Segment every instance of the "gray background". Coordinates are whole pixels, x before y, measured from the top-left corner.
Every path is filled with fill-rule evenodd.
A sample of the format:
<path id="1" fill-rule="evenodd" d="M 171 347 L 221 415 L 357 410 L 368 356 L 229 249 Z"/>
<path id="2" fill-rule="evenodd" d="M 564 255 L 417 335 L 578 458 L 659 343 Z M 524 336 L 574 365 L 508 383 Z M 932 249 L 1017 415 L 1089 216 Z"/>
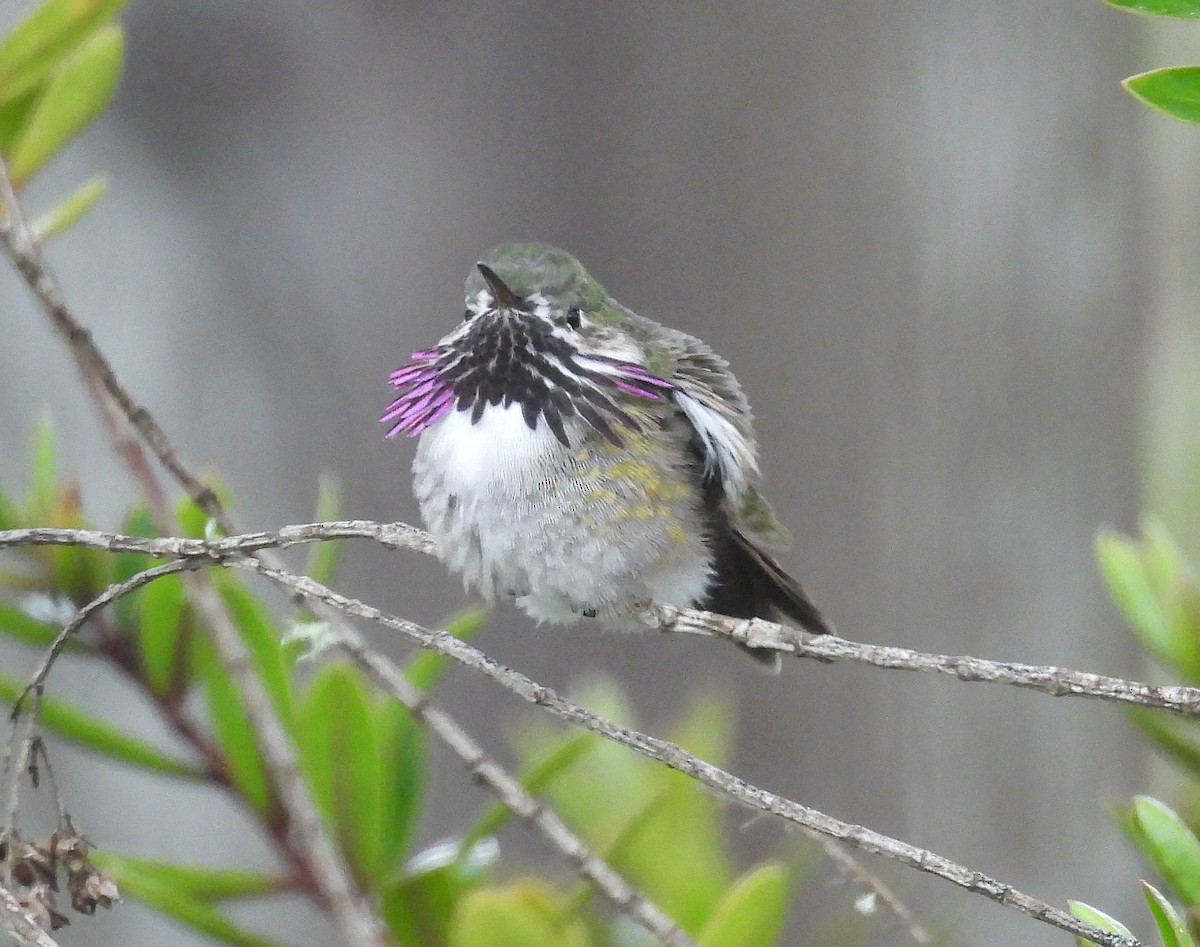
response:
<path id="1" fill-rule="evenodd" d="M 408 473 L 413 444 L 384 442 L 376 419 L 387 399 L 386 374 L 461 318 L 461 281 L 480 252 L 503 239 L 543 239 L 573 249 L 618 298 L 638 311 L 700 335 L 729 358 L 755 404 L 771 496 L 799 542 L 786 560 L 846 635 L 860 640 L 1137 675 L 1143 672 L 1093 569 L 1091 543 L 1099 524 L 1131 526 L 1138 506 L 1139 429 L 1154 271 L 1149 128 L 1158 126 L 1117 85 L 1140 67 L 1133 19 L 1088 0 L 726 4 L 706 2 L 387 3 L 367 0 L 198 0 L 131 7 L 127 74 L 113 109 L 29 194 L 35 208 L 97 168 L 113 179 L 106 201 L 50 252 L 70 296 L 125 380 L 177 438 L 184 456 L 230 483 L 242 523 L 260 529 L 309 518 L 318 473 L 337 472 L 350 516 L 416 520 Z M 902 673 L 794 662 L 769 681 L 719 643 L 532 628 L 504 607 L 478 641 L 490 654 L 557 688 L 591 670 L 609 672 L 631 691 L 643 722 L 670 717 L 700 685 L 736 698 L 740 717 L 734 769 L 750 781 L 981 868 L 1055 904 L 1079 897 L 1138 921 L 1137 867 L 1104 806 L 1145 785 L 1143 753 L 1112 707 Z M 11 276 L 0 284 L 0 477 L 21 483 L 26 439 L 40 407 L 48 404 L 94 519 L 112 526 L 131 495 L 65 357 Z M 143 781 L 71 754 L 72 802 L 90 833 L 113 849 L 230 862 L 256 848 L 233 810 L 213 812 L 209 795 Z M 464 602 L 459 584 L 429 560 L 354 548 L 342 587 L 389 610 L 432 623 Z M 962 944 L 1063 944 L 1066 937 L 916 873 L 873 862 L 930 918 L 958 918 Z M 496 749 L 526 708 L 464 671 L 447 680 L 444 700 Z M 77 921 L 64 944 L 195 943 L 131 903 L 97 922 Z M 483 800 L 439 752 L 426 840 L 457 830 Z M 113 715 L 154 733 L 142 706 L 93 676 L 66 671 L 59 686 L 98 690 Z M 798 922 L 845 904 L 849 890 L 818 888 L 794 907 Z M 736 834 L 747 858 L 773 849 L 777 827 L 758 822 Z M 303 915 L 289 919 L 297 943 L 333 943 Z M 510 836 L 530 860 L 563 870 L 539 845 Z"/>

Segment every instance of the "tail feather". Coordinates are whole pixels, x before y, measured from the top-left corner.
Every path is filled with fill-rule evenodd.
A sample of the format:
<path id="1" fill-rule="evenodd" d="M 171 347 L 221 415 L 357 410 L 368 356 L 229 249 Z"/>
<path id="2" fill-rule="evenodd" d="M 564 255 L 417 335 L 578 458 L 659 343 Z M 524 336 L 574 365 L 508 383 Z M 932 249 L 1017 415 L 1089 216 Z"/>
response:
<path id="1" fill-rule="evenodd" d="M 779 615 L 795 622 L 804 629 L 815 634 L 833 634 L 833 625 L 825 617 L 795 579 L 785 572 L 778 562 L 737 527 L 727 522 L 721 525 L 716 538 L 715 575 L 714 583 L 703 604 L 706 609 L 735 617 L 773 619 Z M 779 652 L 743 648 L 748 654 L 777 671 L 780 664 Z"/>

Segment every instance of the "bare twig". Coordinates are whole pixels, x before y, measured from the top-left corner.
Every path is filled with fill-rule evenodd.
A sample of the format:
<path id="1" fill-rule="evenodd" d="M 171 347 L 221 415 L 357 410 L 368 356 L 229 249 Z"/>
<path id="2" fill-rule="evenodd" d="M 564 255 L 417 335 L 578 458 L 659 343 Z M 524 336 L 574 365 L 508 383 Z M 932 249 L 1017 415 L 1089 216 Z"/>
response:
<path id="1" fill-rule="evenodd" d="M 528 702 L 544 708 L 564 720 L 587 729 L 690 776 L 728 798 L 871 853 L 880 854 L 950 882 L 962 888 L 1105 947 L 1144 947 L 1139 940 L 1103 931 L 991 877 L 935 853 L 857 825 L 846 823 L 826 814 L 750 784 L 739 777 L 690 754 L 677 745 L 622 726 L 570 702 L 551 689 L 503 665 L 467 643 L 443 631 L 436 631 L 388 614 L 364 602 L 337 593 L 310 578 L 272 569 L 253 558 L 230 558 L 226 564 L 262 574 L 290 590 L 339 609 L 346 613 L 400 632 L 425 648 L 448 656 L 499 683 Z M 352 654 L 371 654 L 357 634 L 344 637 L 339 645 Z"/>
<path id="2" fill-rule="evenodd" d="M 249 652 L 213 589 L 203 583 L 192 584 L 193 599 L 207 621 L 214 647 L 243 703 L 255 739 L 299 846 L 303 846 L 314 877 L 347 943 L 359 947 L 382 947 L 388 942 L 363 893 L 358 892 L 349 869 L 326 830 L 305 782 L 300 776 L 294 749 L 272 707 L 264 685 L 254 670 Z M 93 342 L 90 332 L 71 315 L 56 279 L 41 259 L 15 194 L 4 162 L 0 159 L 0 237 L 18 271 L 35 294 L 54 328 L 62 335 L 90 393 L 104 390 L 172 475 L 211 516 L 220 517 L 224 514 L 214 492 L 193 476 L 179 460 L 173 446 L 150 413 L 140 406 L 120 383 L 107 360 Z M 115 447 L 141 481 L 153 476 L 133 442 L 121 437 L 103 400 L 98 398 L 98 409 L 115 441 Z M 151 491 L 147 499 L 161 501 L 161 491 Z"/>
<path id="3" fill-rule="evenodd" d="M 1200 688 L 1183 685 L 1158 685 L 1063 668 L 921 652 L 905 648 L 860 643 L 832 635 L 815 635 L 761 619 L 738 619 L 690 608 L 657 604 L 646 606 L 638 616 L 647 626 L 671 633 L 723 637 L 757 649 L 770 649 L 827 662 L 847 660 L 884 668 L 945 674 L 966 682 L 987 682 L 1007 684 L 1056 696 L 1083 697 L 1163 710 L 1184 716 L 1200 716 Z M 98 531 L 40 528 L 0 532 L 0 548 L 26 544 L 83 545 L 115 552 L 137 551 L 157 557 L 193 557 L 214 559 L 329 539 L 369 538 L 391 548 L 406 548 L 437 557 L 437 546 L 426 532 L 405 524 L 352 520 L 286 526 L 279 530 L 250 533 L 209 540 L 170 537 L 150 539 Z"/>
<path id="4" fill-rule="evenodd" d="M 23 906 L 19 898 L 6 886 L 0 883 L 0 927 L 5 927 L 18 947 L 59 947 L 58 943 L 36 923 L 30 911 Z"/>

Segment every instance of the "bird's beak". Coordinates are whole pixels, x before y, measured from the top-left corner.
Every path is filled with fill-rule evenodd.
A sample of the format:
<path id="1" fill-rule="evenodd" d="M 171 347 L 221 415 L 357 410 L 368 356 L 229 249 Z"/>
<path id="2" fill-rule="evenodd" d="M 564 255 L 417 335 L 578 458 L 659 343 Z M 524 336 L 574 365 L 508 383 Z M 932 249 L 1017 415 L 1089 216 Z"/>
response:
<path id="1" fill-rule="evenodd" d="M 494 271 L 484 263 L 480 262 L 476 264 L 494 298 L 497 308 L 518 309 L 524 309 L 524 304 L 522 298 L 512 291 Z"/>

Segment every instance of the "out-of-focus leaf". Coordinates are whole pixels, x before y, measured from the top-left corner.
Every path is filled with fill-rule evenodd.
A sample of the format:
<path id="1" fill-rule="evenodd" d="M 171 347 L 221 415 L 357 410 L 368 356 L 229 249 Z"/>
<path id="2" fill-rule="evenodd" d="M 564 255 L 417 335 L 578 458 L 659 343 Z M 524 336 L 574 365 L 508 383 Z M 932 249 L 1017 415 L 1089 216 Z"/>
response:
<path id="1" fill-rule="evenodd" d="M 237 689 L 219 661 L 213 645 L 206 634 L 198 633 L 192 637 L 193 663 L 198 679 L 203 683 L 205 698 L 214 735 L 221 750 L 232 784 L 251 806 L 260 812 L 267 812 L 272 802 L 272 796 L 261 756 L 257 748 L 255 735 L 250 725 Z"/>
<path id="2" fill-rule="evenodd" d="M 1186 726 L 1186 722 L 1168 717 L 1160 712 L 1145 708 L 1133 708 L 1130 713 L 1130 717 L 1139 728 L 1150 737 L 1162 752 L 1187 769 L 1193 779 L 1200 779 L 1200 739 L 1195 733 L 1194 728 Z"/>
<path id="3" fill-rule="evenodd" d="M 1068 907 L 1071 914 L 1080 920 L 1102 930 L 1128 937 L 1133 937 L 1132 932 L 1125 926 L 1107 914 L 1083 902 L 1077 901 L 1068 901 Z M 1078 947 L 1096 947 L 1093 943 L 1077 937 L 1076 939 Z"/>
<path id="4" fill-rule="evenodd" d="M 578 923 L 564 924 L 552 894 L 539 883 L 528 882 L 503 889 L 486 888 L 471 892 L 459 901 L 452 920 L 448 940 L 449 947 L 585 947 L 589 943 L 585 929 Z"/>
<path id="5" fill-rule="evenodd" d="M 1145 525 L 1148 541 L 1143 545 L 1106 530 L 1097 537 L 1096 548 L 1098 561 L 1111 593 L 1123 616 L 1145 647 L 1166 664 L 1191 680 L 1200 680 L 1200 636 L 1188 634 L 1185 622 L 1174 614 L 1185 564 L 1180 553 L 1153 521 L 1148 519 Z"/>
<path id="6" fill-rule="evenodd" d="M 0 633 L 34 646 L 46 646 L 53 642 L 61 628 L 55 625 L 34 619 L 18 608 L 6 602 L 0 601 Z M 86 646 L 73 639 L 67 646 L 76 650 L 86 650 Z"/>
<path id="7" fill-rule="evenodd" d="M 402 947 L 440 947 L 445 944 L 453 910 L 463 886 L 451 866 L 442 866 L 431 870 L 404 876 L 389 883 L 381 892 L 380 909 L 381 915 L 393 935 Z"/>
<path id="8" fill-rule="evenodd" d="M 1195 947 L 1191 937 L 1183 920 L 1166 898 L 1155 888 L 1143 880 L 1142 885 L 1145 897 L 1160 933 L 1164 947 Z"/>
<path id="9" fill-rule="evenodd" d="M 113 582 L 122 582 L 156 564 L 154 559 L 144 554 L 123 552 L 111 556 Z M 129 511 L 121 529 L 125 534 L 143 537 L 154 537 L 157 533 L 152 516 L 145 505 L 138 505 Z M 111 606 L 116 623 L 122 630 L 129 630 L 135 627 L 140 596 L 144 593 L 144 589 L 121 598 Z"/>
<path id="10" fill-rule="evenodd" d="M 105 24 L 113 19 L 127 0 L 48 0 L 34 10 L 6 36 L 0 46 L 0 101 L 31 92 L 60 64 L 64 57 Z"/>
<path id="11" fill-rule="evenodd" d="M 182 661 L 186 664 L 189 658 L 187 643 L 183 637 L 186 626 L 185 612 L 187 593 L 179 576 L 169 575 L 152 582 L 142 590 L 140 601 L 140 614 L 137 623 L 140 664 L 146 680 L 156 694 L 166 695 L 187 678 L 187 669 L 178 667 Z"/>
<path id="12" fill-rule="evenodd" d="M 567 771 L 589 751 L 597 745 L 599 737 L 591 732 L 577 732 L 568 736 L 552 747 L 546 755 L 531 765 L 521 778 L 522 787 L 532 795 L 539 795 L 558 777 Z M 462 851 L 467 851 L 476 841 L 499 831 L 511 816 L 510 810 L 502 804 L 496 803 L 488 808 L 467 833 L 462 843 Z"/>
<path id="13" fill-rule="evenodd" d="M 116 863 L 110 873 L 124 895 L 139 899 L 160 912 L 222 944 L 238 947 L 286 947 L 280 942 L 246 931 L 234 924 L 218 909 L 210 903 L 192 897 L 186 889 L 177 887 L 150 874 L 138 870 L 127 864 Z"/>
<path id="14" fill-rule="evenodd" d="M 96 850 L 90 855 L 97 866 L 115 877 L 135 873 L 151 877 L 168 887 L 182 892 L 199 901 L 216 901 L 261 896 L 287 890 L 289 883 L 288 878 L 258 872 L 234 869 L 223 869 L 134 857 Z"/>
<path id="15" fill-rule="evenodd" d="M 1141 833 L 1142 847 L 1146 856 L 1187 906 L 1200 906 L 1200 841 L 1175 812 L 1159 801 L 1147 796 L 1137 796 L 1134 801 L 1133 813 L 1136 824 Z"/>
<path id="16" fill-rule="evenodd" d="M 251 653 L 258 673 L 285 728 L 291 731 L 293 723 L 292 688 L 289 670 L 280 641 L 280 633 L 263 603 L 252 594 L 229 571 L 219 571 L 211 577 L 230 616 Z"/>
<path id="17" fill-rule="evenodd" d="M 382 833 L 382 783 L 391 775 L 384 772 L 367 688 L 356 671 L 342 662 L 325 664 L 312 681 L 297 710 L 301 722 L 297 732 L 302 766 L 318 807 L 350 861 L 360 882 L 365 886 L 378 883 L 389 865 L 382 865 L 380 845 Z"/>
<path id="18" fill-rule="evenodd" d="M 96 31 L 64 60 L 48 83 L 12 150 L 9 168 L 14 185 L 24 182 L 81 131 L 93 122 L 108 104 L 119 80 L 123 59 L 123 35 L 119 26 L 109 25 Z"/>
<path id="19" fill-rule="evenodd" d="M 1195 19 L 1200 18 L 1200 0 L 1106 0 L 1110 5 L 1134 13 L 1186 19 Z"/>
<path id="20" fill-rule="evenodd" d="M 1200 123 L 1200 67 L 1189 66 L 1158 69 L 1130 77 L 1122 83 L 1132 95 L 1154 108 L 1176 119 L 1191 123 Z"/>
<path id="21" fill-rule="evenodd" d="M 58 493 L 59 477 L 53 425 L 48 413 L 44 413 L 36 425 L 33 442 L 31 478 L 27 506 L 27 513 L 30 522 L 44 523 L 49 521 L 55 506 Z"/>
<path id="22" fill-rule="evenodd" d="M 741 876 L 714 907 L 696 939 L 704 947 L 768 947 L 775 942 L 783 927 L 788 897 L 788 879 L 786 870 L 779 863 L 765 863 Z"/>
<path id="23" fill-rule="evenodd" d="M 404 670 L 405 678 L 420 691 L 427 692 L 434 687 L 441 678 L 450 659 L 434 652 L 422 650 L 410 660 Z M 471 640 L 486 620 L 488 612 L 484 610 L 474 610 L 452 618 L 444 628 L 448 634 L 465 641 Z"/>
<path id="24" fill-rule="evenodd" d="M 17 528 L 21 522 L 21 516 L 15 504 L 5 491 L 0 486 L 0 530 L 7 530 Z"/>
<path id="25" fill-rule="evenodd" d="M 36 219 L 31 226 L 34 237 L 40 244 L 52 237 L 66 231 L 85 215 L 106 192 L 108 183 L 104 176 L 96 176 L 81 185 L 69 195 L 58 202 L 48 211 Z"/>
<path id="26" fill-rule="evenodd" d="M 338 540 L 313 543 L 310 548 L 307 574 L 323 585 L 331 585 L 335 578 L 341 557 L 342 544 Z M 316 510 L 317 521 L 323 522 L 341 519 L 342 503 L 340 484 L 334 474 L 324 473 L 319 477 Z"/>
<path id="27" fill-rule="evenodd" d="M 43 713 L 42 722 L 47 729 L 74 743 L 113 759 L 161 774 L 190 779 L 204 779 L 207 775 L 192 764 L 169 755 L 62 700 L 44 695 L 42 705 Z M 26 682 L 0 676 L 0 699 L 11 704 L 24 689 Z"/>
<path id="28" fill-rule="evenodd" d="M 397 702 L 389 698 L 376 701 L 374 725 L 381 754 L 381 768 L 384 775 L 381 784 L 380 864 L 384 870 L 394 869 L 407 852 L 416 830 L 424 791 L 426 766 L 424 730 L 416 724 L 407 710 Z"/>
<path id="29" fill-rule="evenodd" d="M 23 131 L 38 101 L 38 88 L 30 88 L 25 92 L 5 99 L 0 91 L 0 156 L 10 153 L 12 147 Z"/>

